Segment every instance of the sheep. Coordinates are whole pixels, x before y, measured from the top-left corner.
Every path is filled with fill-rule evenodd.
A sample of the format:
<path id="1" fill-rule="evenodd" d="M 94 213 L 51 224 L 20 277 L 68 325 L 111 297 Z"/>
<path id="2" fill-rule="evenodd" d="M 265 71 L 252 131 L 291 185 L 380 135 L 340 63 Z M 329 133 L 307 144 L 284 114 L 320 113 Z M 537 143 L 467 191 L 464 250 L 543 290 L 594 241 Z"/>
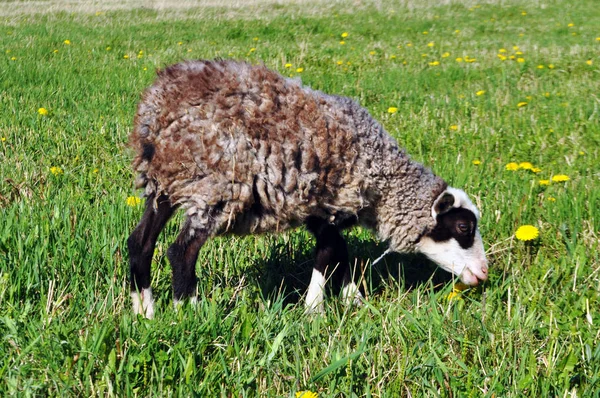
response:
<path id="1" fill-rule="evenodd" d="M 389 250 L 408 253 L 422 253 L 470 286 L 488 279 L 487 261 L 478 227 L 479 211 L 463 191 L 452 187 L 425 167 L 411 159 L 371 116 L 367 111 L 351 99 L 315 91 L 262 66 L 228 60 L 199 60 L 179 63 L 160 71 L 153 85 L 145 91 L 138 106 L 129 142 L 136 154 L 132 164 L 137 174 L 136 187 L 143 188 L 146 201 L 143 217 L 127 241 L 130 259 L 130 286 L 134 312 L 152 319 L 154 310 L 150 280 L 152 255 L 158 235 L 178 207 L 183 208 L 187 217 L 177 238 L 167 251 L 172 270 L 173 297 L 176 304 L 187 298 L 196 303 L 196 283 L 195 267 L 200 249 L 209 237 L 226 234 L 276 233 L 303 225 L 316 237 L 315 262 L 305 301 L 308 311 L 322 311 L 327 269 L 341 284 L 343 298 L 351 302 L 360 301 L 361 295 L 351 276 L 347 246 L 340 231 L 357 224 L 374 230 L 380 240 L 389 242 Z"/>

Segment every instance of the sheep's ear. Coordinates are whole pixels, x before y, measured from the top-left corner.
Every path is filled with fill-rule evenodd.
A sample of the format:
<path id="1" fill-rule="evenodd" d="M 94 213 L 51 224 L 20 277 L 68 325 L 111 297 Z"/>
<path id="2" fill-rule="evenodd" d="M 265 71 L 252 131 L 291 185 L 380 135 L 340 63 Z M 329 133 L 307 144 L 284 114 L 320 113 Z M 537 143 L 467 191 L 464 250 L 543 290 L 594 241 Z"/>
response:
<path id="1" fill-rule="evenodd" d="M 453 206 L 455 202 L 455 196 L 451 193 L 447 191 L 443 193 L 439 197 L 434 204 L 432 213 L 434 218 L 436 218 L 438 214 L 442 214 L 450 210 Z"/>

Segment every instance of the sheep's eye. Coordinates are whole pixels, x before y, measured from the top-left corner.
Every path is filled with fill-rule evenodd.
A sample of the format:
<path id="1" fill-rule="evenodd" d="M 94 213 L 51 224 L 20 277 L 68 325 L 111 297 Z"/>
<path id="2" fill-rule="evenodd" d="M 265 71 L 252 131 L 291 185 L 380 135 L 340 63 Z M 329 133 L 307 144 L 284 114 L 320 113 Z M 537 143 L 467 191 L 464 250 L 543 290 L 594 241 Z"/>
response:
<path id="1" fill-rule="evenodd" d="M 467 234 L 469 232 L 470 228 L 468 224 L 469 223 L 462 223 L 462 222 L 457 224 L 457 228 L 459 233 L 463 234 Z"/>

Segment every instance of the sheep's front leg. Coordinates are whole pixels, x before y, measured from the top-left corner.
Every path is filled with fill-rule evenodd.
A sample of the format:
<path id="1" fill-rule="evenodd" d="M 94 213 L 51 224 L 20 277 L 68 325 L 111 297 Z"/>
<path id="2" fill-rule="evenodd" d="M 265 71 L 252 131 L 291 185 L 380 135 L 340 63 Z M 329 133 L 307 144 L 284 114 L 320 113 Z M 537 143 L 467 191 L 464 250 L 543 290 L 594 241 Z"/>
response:
<path id="1" fill-rule="evenodd" d="M 130 268 L 130 286 L 133 305 L 133 310 L 135 314 L 142 314 L 147 318 L 151 319 L 154 315 L 154 303 L 150 284 L 151 280 L 151 263 L 157 238 L 176 208 L 172 205 L 167 197 L 162 195 L 156 200 L 153 194 L 146 199 L 146 208 L 141 220 L 130 236 L 127 241 L 129 254 Z"/>
<path id="2" fill-rule="evenodd" d="M 189 296 L 192 303 L 196 303 L 196 287 L 197 283 L 195 267 L 200 249 L 208 237 L 208 233 L 204 230 L 198 230 L 193 228 L 189 219 L 185 224 L 177 239 L 168 249 L 167 255 L 172 267 L 172 280 L 174 303 L 176 305 Z"/>
<path id="3" fill-rule="evenodd" d="M 306 223 L 308 228 L 314 235 L 316 239 L 316 249 L 315 264 L 310 284 L 307 292 L 306 303 L 307 311 L 312 312 L 322 312 L 323 308 L 324 288 L 326 279 L 325 276 L 327 271 L 331 273 L 331 280 L 334 286 L 334 292 L 339 292 L 341 287 L 342 296 L 347 303 L 357 302 L 361 296 L 356 285 L 352 280 L 352 276 L 350 271 L 349 260 L 347 245 L 339 230 L 336 226 L 318 218 L 310 217 Z"/>

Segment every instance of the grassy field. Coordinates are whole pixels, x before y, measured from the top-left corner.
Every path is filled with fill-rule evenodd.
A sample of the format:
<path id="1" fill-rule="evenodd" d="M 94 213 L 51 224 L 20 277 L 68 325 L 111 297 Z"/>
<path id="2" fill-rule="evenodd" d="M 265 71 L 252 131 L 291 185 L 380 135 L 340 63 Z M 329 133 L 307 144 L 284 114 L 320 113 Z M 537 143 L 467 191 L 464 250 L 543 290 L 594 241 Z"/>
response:
<path id="1" fill-rule="evenodd" d="M 600 396 L 600 167 L 600 9 L 595 0 L 489 1 L 360 2 L 352 9 L 343 3 L 272 3 L 203 8 L 109 9 L 77 7 L 77 12 L 45 2 L 0 14 L 0 396 L 294 396 L 303 389 L 327 396 L 572 396 Z M 170 267 L 164 253 L 177 234 L 182 216 L 170 222 L 158 243 L 152 272 L 158 317 L 150 321 L 131 315 L 126 240 L 143 212 L 133 182 L 127 139 L 140 92 L 153 81 L 156 69 L 186 58 L 233 58 L 264 63 L 317 89 L 356 98 L 412 155 L 451 183 L 468 191 L 482 210 L 481 229 L 490 262 L 490 279 L 483 287 L 452 295 L 453 278 L 422 258 L 391 255 L 372 268 L 368 265 L 386 249 L 367 231 L 356 229 L 347 232 L 351 255 L 361 272 L 367 298 L 365 307 L 343 307 L 336 297 L 328 298 L 324 316 L 305 317 L 302 301 L 311 270 L 313 240 L 303 229 L 276 236 L 224 237 L 211 240 L 201 251 L 198 267 L 200 299 L 197 307 L 171 308 Z M 514 238 L 518 227 L 527 223 L 539 228 L 540 237 L 527 243 Z"/>

